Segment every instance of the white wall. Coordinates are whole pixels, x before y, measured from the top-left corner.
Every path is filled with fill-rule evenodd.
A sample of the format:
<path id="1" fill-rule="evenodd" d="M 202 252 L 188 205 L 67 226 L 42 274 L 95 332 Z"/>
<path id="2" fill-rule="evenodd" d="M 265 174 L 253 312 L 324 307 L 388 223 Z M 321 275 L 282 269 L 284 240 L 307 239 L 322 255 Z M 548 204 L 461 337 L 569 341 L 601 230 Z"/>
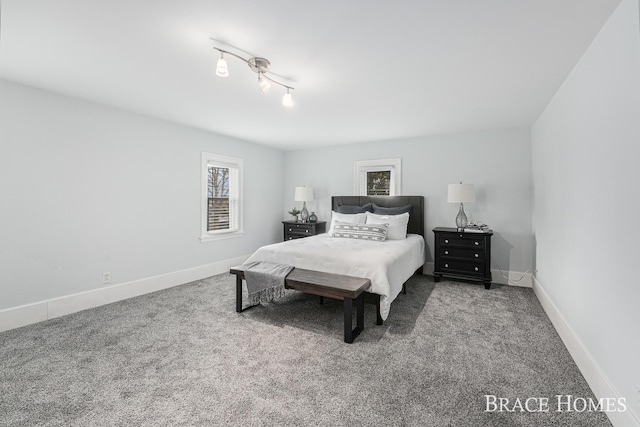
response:
<path id="1" fill-rule="evenodd" d="M 121 111 L 0 80 L 0 191 L 2 207 L 0 211 L 0 310 L 102 288 L 102 272 L 112 272 L 112 284 L 124 283 L 192 268 L 252 253 L 256 248 L 280 238 L 278 227 L 265 227 L 265 223 L 276 223 L 281 219 L 284 154 L 278 150 Z M 201 151 L 244 158 L 245 237 L 205 243 L 200 243 Z M 265 178 L 276 184 L 264 189 Z"/>
<path id="2" fill-rule="evenodd" d="M 592 366 L 579 365 L 596 393 L 618 393 L 626 399 L 638 422 L 640 411 L 637 392 L 640 388 L 640 292 L 637 267 L 640 250 L 640 223 L 637 219 L 640 209 L 640 170 L 638 166 L 640 157 L 640 38 L 638 0 L 624 0 L 615 12 L 532 128 L 534 202 L 535 256 L 539 289 L 557 309 L 576 343 L 574 358 L 592 360 Z M 625 418 L 619 424 L 632 422 Z"/>
<path id="3" fill-rule="evenodd" d="M 302 207 L 293 200 L 294 186 L 307 185 L 314 188 L 316 200 L 308 204 L 308 209 L 316 211 L 320 220 L 328 220 L 330 216 L 330 196 L 335 195 L 354 195 L 354 161 L 400 157 L 402 161 L 402 194 L 425 196 L 427 244 L 429 248 L 427 263 L 433 263 L 433 228 L 437 226 L 454 226 L 458 206 L 446 202 L 448 184 L 461 181 L 475 184 L 477 203 L 465 204 L 465 210 L 470 220 L 484 221 L 494 229 L 492 244 L 492 268 L 500 267 L 504 272 L 524 272 L 532 268 L 532 246 L 531 203 L 532 197 L 530 132 L 528 128 L 499 130 L 435 136 L 401 140 L 362 143 L 324 148 L 289 151 L 285 153 L 286 171 L 285 176 L 284 213 L 294 206 Z M 504 281 L 494 273 L 494 281 Z M 516 280 L 522 274 L 514 274 Z"/>

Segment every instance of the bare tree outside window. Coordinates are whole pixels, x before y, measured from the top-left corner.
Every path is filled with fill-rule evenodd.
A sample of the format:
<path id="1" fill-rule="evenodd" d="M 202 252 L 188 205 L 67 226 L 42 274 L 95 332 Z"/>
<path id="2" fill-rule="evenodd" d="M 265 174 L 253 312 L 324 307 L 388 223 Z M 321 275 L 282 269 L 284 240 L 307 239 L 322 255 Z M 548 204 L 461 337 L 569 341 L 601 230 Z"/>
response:
<path id="1" fill-rule="evenodd" d="M 207 230 L 210 231 L 229 229 L 229 169 L 220 167 L 209 166 L 208 171 L 208 217 Z"/>
<path id="2" fill-rule="evenodd" d="M 208 197 L 212 198 L 213 197 L 217 198 L 224 197 L 229 198 L 229 168 L 223 168 L 210 166 L 208 169 Z"/>
<path id="3" fill-rule="evenodd" d="M 391 171 L 387 170 L 385 171 L 370 171 L 366 172 L 366 195 L 382 195 L 386 196 L 390 195 L 391 175 Z"/>

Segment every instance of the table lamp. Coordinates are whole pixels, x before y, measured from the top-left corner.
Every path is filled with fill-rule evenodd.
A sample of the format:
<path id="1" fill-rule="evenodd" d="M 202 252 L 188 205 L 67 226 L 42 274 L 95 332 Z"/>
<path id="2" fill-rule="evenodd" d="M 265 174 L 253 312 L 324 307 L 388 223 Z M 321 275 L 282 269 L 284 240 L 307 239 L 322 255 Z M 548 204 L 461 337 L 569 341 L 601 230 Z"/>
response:
<path id="1" fill-rule="evenodd" d="M 296 187 L 295 192 L 294 201 L 303 201 L 303 207 L 300 214 L 302 222 L 308 222 L 309 217 L 309 213 L 306 207 L 306 201 L 313 201 L 314 197 L 313 188 L 304 186 L 302 187 Z"/>
<path id="2" fill-rule="evenodd" d="M 473 184 L 464 184 L 461 182 L 458 184 L 448 184 L 448 196 L 447 201 L 450 203 L 460 203 L 459 211 L 456 217 L 456 225 L 458 231 L 463 231 L 468 223 L 467 217 L 462 206 L 464 202 L 470 203 L 475 201 L 475 192 Z"/>

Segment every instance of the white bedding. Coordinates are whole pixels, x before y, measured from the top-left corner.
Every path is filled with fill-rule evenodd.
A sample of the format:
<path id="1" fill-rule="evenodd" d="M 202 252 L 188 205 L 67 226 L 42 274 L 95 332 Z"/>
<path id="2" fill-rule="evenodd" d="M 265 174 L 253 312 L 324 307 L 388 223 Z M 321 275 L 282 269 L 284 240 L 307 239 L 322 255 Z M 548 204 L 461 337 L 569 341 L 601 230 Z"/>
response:
<path id="1" fill-rule="evenodd" d="M 320 235 L 263 246 L 254 253 L 247 261 L 265 261 L 289 265 L 305 269 L 369 278 L 372 284 L 368 291 L 380 295 L 380 314 L 383 320 L 387 318 L 391 304 L 400 292 L 403 284 L 425 262 L 425 241 L 421 235 L 410 234 L 404 240 L 387 240 L 380 242 L 331 237 L 326 233 Z"/>

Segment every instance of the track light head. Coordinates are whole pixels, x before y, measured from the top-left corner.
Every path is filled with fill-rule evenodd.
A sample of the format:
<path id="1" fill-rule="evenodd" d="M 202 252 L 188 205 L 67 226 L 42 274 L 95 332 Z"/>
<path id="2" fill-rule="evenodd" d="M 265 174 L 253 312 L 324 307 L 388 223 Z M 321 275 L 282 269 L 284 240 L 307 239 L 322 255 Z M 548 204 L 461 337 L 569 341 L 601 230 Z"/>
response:
<path id="1" fill-rule="evenodd" d="M 216 75 L 220 77 L 227 77 L 229 74 L 226 60 L 224 58 L 224 54 L 225 53 L 221 52 L 221 57 L 218 59 L 216 67 Z"/>
<path id="2" fill-rule="evenodd" d="M 293 105 L 292 96 L 289 91 L 289 88 L 287 88 L 287 92 L 284 95 L 282 101 L 283 106 L 287 107 L 291 107 Z"/>
<path id="3" fill-rule="evenodd" d="M 260 88 L 263 93 L 267 93 L 269 90 L 271 86 L 270 82 L 261 74 L 263 73 L 258 73 L 258 84 Z"/>

